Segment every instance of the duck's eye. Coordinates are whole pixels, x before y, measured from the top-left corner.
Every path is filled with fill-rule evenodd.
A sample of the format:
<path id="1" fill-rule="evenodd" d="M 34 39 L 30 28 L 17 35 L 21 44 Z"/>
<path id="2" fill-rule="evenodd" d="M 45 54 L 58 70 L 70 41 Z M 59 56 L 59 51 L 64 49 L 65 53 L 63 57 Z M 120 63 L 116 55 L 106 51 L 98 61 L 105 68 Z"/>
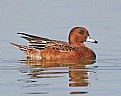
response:
<path id="1" fill-rule="evenodd" d="M 84 35 L 84 32 L 82 31 L 78 32 L 82 35 Z"/>

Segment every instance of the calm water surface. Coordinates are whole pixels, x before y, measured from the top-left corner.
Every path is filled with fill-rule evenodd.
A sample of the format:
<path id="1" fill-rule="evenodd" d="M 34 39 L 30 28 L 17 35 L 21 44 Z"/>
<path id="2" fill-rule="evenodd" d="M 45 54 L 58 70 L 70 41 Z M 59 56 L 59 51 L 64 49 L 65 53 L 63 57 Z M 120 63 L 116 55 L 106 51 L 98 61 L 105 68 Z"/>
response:
<path id="1" fill-rule="evenodd" d="M 121 12 L 121 0 L 61 0 L 0 0 L 0 96 L 81 96 L 79 95 L 87 96 L 120 96 L 121 92 L 121 47 Z M 64 40 L 67 41 L 67 37 L 70 29 L 75 26 L 84 26 L 88 28 L 91 36 L 99 41 L 99 43 L 95 45 L 95 44 L 86 43 L 86 45 L 93 49 L 96 53 L 97 57 L 96 61 L 67 61 L 63 60 L 59 61 L 36 61 L 26 60 L 25 56 L 20 51 L 9 44 L 9 42 L 14 42 L 22 44 L 28 44 L 23 40 L 19 37 L 16 33 L 21 31 L 54 39 Z"/>

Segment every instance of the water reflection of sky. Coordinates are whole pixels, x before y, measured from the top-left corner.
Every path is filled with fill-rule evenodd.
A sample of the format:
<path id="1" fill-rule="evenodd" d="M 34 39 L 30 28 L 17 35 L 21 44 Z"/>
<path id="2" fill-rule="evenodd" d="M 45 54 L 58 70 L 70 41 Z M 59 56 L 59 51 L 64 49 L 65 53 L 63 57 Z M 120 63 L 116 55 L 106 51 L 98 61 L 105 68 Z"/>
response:
<path id="1" fill-rule="evenodd" d="M 22 73 L 26 73 L 28 78 L 28 79 L 21 79 L 18 81 L 23 81 L 25 80 L 25 84 L 24 88 L 30 88 L 34 89 L 35 87 L 39 87 L 41 88 L 42 86 L 45 87 L 46 92 L 40 89 L 40 91 L 41 91 L 48 94 L 50 93 L 50 88 L 48 91 L 48 87 L 50 87 L 52 91 L 55 90 L 58 92 L 60 89 L 62 90 L 66 89 L 65 92 L 67 91 L 69 95 L 70 94 L 86 94 L 88 93 L 87 90 L 83 91 L 79 90 L 81 86 L 82 87 L 86 87 L 91 86 L 91 84 L 89 80 L 89 74 L 94 72 L 91 70 L 89 70 L 85 67 L 89 64 L 91 64 L 95 62 L 95 61 L 83 61 L 78 62 L 70 61 L 40 61 L 42 62 L 38 61 L 25 60 L 20 62 L 28 66 L 29 70 L 21 70 Z M 67 89 L 71 89 L 75 88 L 76 90 L 77 91 L 73 91 Z M 37 94 L 30 91 L 29 94 Z M 69 88 L 63 88 L 66 86 Z M 54 79 L 58 81 L 53 81 Z M 44 79 L 44 82 L 41 82 L 39 81 L 43 81 Z M 54 87 L 55 85 L 55 89 Z M 37 93 L 38 95 L 38 92 Z"/>

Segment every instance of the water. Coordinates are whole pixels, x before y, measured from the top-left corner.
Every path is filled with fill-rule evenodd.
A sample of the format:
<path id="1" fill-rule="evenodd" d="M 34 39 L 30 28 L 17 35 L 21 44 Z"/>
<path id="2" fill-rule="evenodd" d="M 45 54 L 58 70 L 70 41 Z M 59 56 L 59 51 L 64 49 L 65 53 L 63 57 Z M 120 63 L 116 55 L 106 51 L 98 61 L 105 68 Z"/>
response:
<path id="1" fill-rule="evenodd" d="M 76 0 L 19 0 L 21 1 L 15 0 L 0 0 L 0 96 L 52 96 L 50 95 L 57 96 L 75 96 L 79 95 L 90 96 L 100 96 L 104 95 L 115 96 L 120 96 L 121 92 L 121 63 L 120 65 L 121 59 L 121 39 L 120 41 L 121 33 L 121 26 L 120 28 L 121 22 L 121 0 Z M 97 56 L 96 62 L 90 61 L 92 62 L 86 61 L 81 62 L 65 61 L 58 61 L 54 62 L 50 61 L 35 61 L 25 60 L 25 56 L 20 51 L 9 44 L 9 42 L 15 42 L 21 44 L 28 44 L 24 40 L 20 39 L 16 33 L 21 31 L 45 37 L 67 41 L 67 37 L 70 29 L 75 26 L 83 26 L 89 29 L 90 35 L 94 38 L 99 41 L 99 44 L 95 45 L 94 44 L 86 43 L 86 45 L 93 49 L 96 52 Z"/>

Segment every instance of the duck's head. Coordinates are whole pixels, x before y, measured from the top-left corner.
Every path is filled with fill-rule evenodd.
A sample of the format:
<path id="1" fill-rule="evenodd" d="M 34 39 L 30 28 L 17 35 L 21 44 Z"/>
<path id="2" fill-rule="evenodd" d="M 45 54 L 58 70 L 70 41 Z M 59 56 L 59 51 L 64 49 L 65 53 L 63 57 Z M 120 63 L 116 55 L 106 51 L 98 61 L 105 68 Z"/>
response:
<path id="1" fill-rule="evenodd" d="M 75 27 L 70 31 L 69 36 L 69 43 L 74 46 L 77 47 L 85 46 L 83 42 L 88 42 L 95 43 L 99 43 L 97 41 L 91 38 L 87 29 L 83 27 Z"/>

